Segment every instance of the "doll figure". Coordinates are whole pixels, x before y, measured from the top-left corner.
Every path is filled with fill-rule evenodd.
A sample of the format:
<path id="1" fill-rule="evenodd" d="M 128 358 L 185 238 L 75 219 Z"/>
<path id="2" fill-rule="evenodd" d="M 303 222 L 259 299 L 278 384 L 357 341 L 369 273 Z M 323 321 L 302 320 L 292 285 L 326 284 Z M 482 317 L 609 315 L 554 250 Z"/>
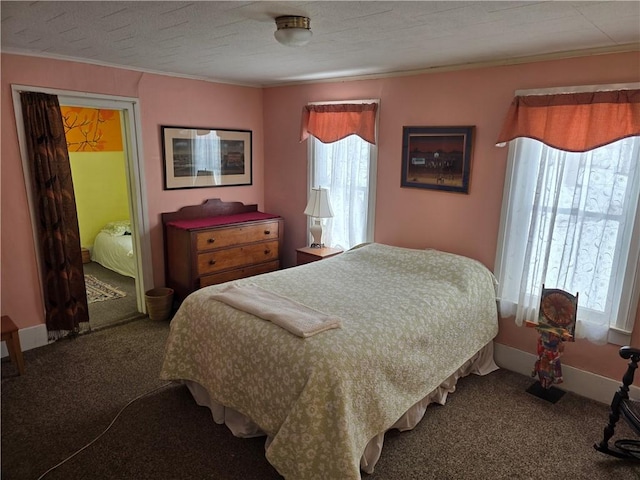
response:
<path id="1" fill-rule="evenodd" d="M 535 364 L 532 376 L 537 376 L 542 387 L 546 389 L 550 388 L 554 384 L 558 384 L 563 382 L 560 358 L 564 349 L 564 343 L 562 337 L 554 333 L 540 329 L 537 348 L 538 359 Z"/>

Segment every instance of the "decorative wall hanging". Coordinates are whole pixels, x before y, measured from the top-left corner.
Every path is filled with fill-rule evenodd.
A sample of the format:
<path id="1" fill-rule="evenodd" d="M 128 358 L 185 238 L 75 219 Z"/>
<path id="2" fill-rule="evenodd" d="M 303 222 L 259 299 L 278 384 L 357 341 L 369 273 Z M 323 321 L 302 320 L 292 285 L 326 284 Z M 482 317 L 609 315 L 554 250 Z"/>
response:
<path id="1" fill-rule="evenodd" d="M 402 164 L 401 187 L 421 188 L 464 193 L 468 193 L 474 129 L 474 126 L 446 127 L 422 127 L 404 126 L 403 131 Z"/>
<path id="2" fill-rule="evenodd" d="M 113 110 L 79 107 L 61 106 L 60 110 L 62 115 L 68 151 L 72 153 L 77 152 L 90 152 L 123 151 L 122 140 L 122 131 L 119 111 Z"/>
<path id="3" fill-rule="evenodd" d="M 165 176 L 165 189 L 172 189 L 248 185 L 252 185 L 252 131 L 246 130 L 234 130 L 162 126 L 161 131 Z"/>

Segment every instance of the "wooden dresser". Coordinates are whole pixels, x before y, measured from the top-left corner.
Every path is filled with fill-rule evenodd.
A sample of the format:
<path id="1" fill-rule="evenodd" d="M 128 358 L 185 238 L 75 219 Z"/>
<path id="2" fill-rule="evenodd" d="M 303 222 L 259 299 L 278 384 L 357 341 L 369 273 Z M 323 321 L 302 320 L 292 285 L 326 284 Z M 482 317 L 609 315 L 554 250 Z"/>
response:
<path id="1" fill-rule="evenodd" d="M 258 211 L 256 205 L 247 205 L 237 202 L 223 202 L 218 199 L 209 199 L 201 205 L 184 207 L 177 212 L 163 213 L 162 218 L 165 246 L 165 270 L 166 286 L 174 289 L 176 300 L 181 301 L 190 293 L 200 288 L 276 270 L 280 268 L 280 261 L 284 226 L 282 217 Z"/>

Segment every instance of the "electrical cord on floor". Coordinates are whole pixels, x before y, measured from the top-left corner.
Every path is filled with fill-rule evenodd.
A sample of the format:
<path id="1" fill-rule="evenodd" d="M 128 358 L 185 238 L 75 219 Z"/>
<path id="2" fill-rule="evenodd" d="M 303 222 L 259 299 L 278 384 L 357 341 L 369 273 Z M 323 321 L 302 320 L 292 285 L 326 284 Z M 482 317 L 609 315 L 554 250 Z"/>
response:
<path id="1" fill-rule="evenodd" d="M 174 384 L 174 382 L 168 382 L 139 395 L 130 401 L 123 407 L 120 410 L 113 419 L 106 429 L 95 438 L 87 444 L 60 462 L 43 473 L 37 480 L 41 480 L 42 479 L 51 472 L 65 463 L 89 447 L 101 438 L 105 434 L 106 434 L 126 408 L 138 400 L 155 392 Z"/>

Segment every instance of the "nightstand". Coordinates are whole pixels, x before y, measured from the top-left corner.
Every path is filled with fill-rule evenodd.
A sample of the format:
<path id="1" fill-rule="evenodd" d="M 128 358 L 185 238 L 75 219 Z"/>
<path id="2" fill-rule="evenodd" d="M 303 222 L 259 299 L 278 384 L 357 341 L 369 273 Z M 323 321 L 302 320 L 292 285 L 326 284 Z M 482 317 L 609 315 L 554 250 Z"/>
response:
<path id="1" fill-rule="evenodd" d="M 343 251 L 340 249 L 325 247 L 321 248 L 303 247 L 297 249 L 297 265 L 300 265 L 324 259 L 340 254 Z"/>

